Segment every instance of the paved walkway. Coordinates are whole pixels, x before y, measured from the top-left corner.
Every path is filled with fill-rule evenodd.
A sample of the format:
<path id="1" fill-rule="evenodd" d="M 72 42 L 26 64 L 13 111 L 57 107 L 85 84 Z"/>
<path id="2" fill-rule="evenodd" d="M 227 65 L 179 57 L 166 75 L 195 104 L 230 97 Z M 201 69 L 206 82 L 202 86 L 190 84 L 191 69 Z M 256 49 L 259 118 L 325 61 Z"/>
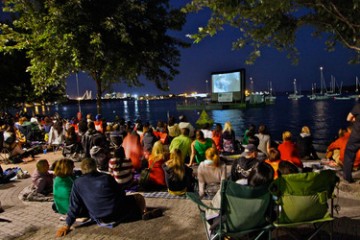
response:
<path id="1" fill-rule="evenodd" d="M 102 228 L 95 225 L 78 228 L 70 232 L 71 233 L 62 239 L 84 239 L 88 240 L 93 239 L 206 239 L 202 223 L 200 219 L 197 207 L 190 200 L 180 199 L 145 198 L 149 207 L 158 207 L 164 209 L 164 216 L 159 218 L 146 221 L 140 221 L 131 223 L 121 224 L 113 229 Z M 31 179 L 22 179 L 6 184 L 0 185 L 0 199 L 5 212 L 0 214 L 1 219 L 9 220 L 11 222 L 6 222 L 0 221 L 0 239 L 55 239 L 55 233 L 58 227 L 65 224 L 59 220 L 60 215 L 53 212 L 51 208 L 52 203 L 46 202 L 24 202 L 19 199 L 19 193 L 27 186 L 31 184 Z M 341 207 L 341 211 L 335 215 L 336 219 L 335 224 L 335 239 L 360 239 L 360 175 L 358 172 L 355 177 L 359 182 L 350 185 L 341 182 L 338 201 Z M 60 151 L 56 153 L 40 154 L 36 159 L 46 158 L 51 162 L 61 157 Z M 18 165 L 23 169 L 32 173 L 35 167 L 35 161 L 30 163 Z M 13 165 L 2 165 L 4 169 Z M 282 239 L 289 239 L 285 235 Z"/>

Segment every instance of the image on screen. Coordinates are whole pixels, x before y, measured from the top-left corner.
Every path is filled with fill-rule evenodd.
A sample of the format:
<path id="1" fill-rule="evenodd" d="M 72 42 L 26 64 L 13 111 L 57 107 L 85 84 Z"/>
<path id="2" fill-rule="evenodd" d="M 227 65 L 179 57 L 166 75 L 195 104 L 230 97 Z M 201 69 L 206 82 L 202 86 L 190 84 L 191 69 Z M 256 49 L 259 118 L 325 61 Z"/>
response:
<path id="1" fill-rule="evenodd" d="M 220 73 L 216 74 L 212 74 L 212 89 L 213 93 L 219 93 L 234 92 L 238 92 L 241 90 L 240 87 L 241 76 L 240 71 L 236 71 L 238 72 Z"/>

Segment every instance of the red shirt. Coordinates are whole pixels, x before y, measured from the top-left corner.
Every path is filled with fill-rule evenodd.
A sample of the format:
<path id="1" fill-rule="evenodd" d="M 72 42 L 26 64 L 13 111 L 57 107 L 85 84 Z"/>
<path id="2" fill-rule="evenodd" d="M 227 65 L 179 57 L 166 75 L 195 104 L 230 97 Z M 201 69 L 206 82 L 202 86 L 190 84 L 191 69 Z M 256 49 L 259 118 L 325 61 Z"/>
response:
<path id="1" fill-rule="evenodd" d="M 280 150 L 281 159 L 287 161 L 288 161 L 294 164 L 298 167 L 303 168 L 303 165 L 300 159 L 296 146 L 293 142 L 289 141 L 283 141 L 278 147 L 279 152 Z"/>

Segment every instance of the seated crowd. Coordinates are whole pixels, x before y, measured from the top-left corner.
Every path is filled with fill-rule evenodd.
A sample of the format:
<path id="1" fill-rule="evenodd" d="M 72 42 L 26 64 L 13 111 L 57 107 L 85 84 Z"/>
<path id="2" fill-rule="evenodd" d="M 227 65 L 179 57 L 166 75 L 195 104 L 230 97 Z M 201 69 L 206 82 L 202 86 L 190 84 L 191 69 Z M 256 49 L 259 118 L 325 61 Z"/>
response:
<path id="1" fill-rule="evenodd" d="M 227 178 L 240 184 L 254 186 L 268 183 L 282 174 L 301 172 L 304 167 L 302 159 L 319 159 L 313 146 L 310 130 L 307 126 L 303 127 L 297 141 L 293 140 L 292 134 L 288 131 L 283 131 L 281 144 L 275 144 L 264 125 L 260 125 L 257 133 L 253 124 L 246 130 L 242 141 L 237 140 L 230 121 L 224 124 L 224 128 L 218 123 L 213 131 L 209 125 L 196 129 L 183 115 L 177 123 L 174 117 L 170 117 L 168 124 L 160 121 L 154 127 L 138 119 L 134 124 L 121 118 L 110 124 L 98 114 L 94 120 L 89 113 L 84 120 L 80 117 L 66 121 L 58 117 L 30 121 L 40 129 L 35 133 L 24 132 L 23 126 L 27 119 L 8 121 L 3 125 L 3 141 L 11 150 L 11 156 L 31 154 L 22 148 L 20 144 L 26 144 L 26 138 L 41 134 L 43 140 L 47 140 L 46 149 L 62 147 L 64 158 L 55 162 L 49 171 L 50 166 L 46 159 L 42 159 L 37 162 L 36 169 L 32 176 L 34 190 L 45 195 L 53 193 L 54 201 L 53 210 L 61 214 L 66 214 L 66 226 L 58 230 L 58 236 L 66 235 L 77 218 L 89 218 L 101 226 L 111 227 L 121 222 L 142 219 L 146 220 L 161 215 L 160 209 L 148 210 L 144 198 L 141 194 L 127 194 L 124 192 L 151 191 L 167 190 L 172 195 L 183 195 L 187 192 L 197 191 L 201 197 L 213 197 L 213 204 L 219 203 L 217 196 L 222 180 Z M 336 162 L 340 164 L 343 153 L 343 145 L 334 143 L 329 146 L 329 151 Z M 237 155 L 228 174 L 226 167 L 225 159 L 229 155 Z M 81 161 L 81 171 L 74 171 L 74 161 Z M 339 160 L 335 160 L 336 150 L 340 151 Z M 344 133 L 337 141 L 348 135 Z M 360 161 L 354 161 L 357 168 Z M 150 174 L 143 174 L 146 170 Z"/>

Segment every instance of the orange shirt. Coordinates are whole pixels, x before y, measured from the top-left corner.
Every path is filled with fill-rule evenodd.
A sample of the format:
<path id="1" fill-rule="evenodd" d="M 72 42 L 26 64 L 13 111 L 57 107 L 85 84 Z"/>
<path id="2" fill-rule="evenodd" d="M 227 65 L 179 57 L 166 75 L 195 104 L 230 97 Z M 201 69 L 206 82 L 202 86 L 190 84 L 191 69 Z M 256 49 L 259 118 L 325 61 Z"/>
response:
<path id="1" fill-rule="evenodd" d="M 340 151 L 340 155 L 339 160 L 343 163 L 344 161 L 345 149 L 351 133 L 347 132 L 341 137 L 340 137 L 334 141 L 330 144 L 327 150 L 330 151 L 334 151 L 332 150 L 339 149 Z M 358 150 L 356 155 L 354 164 L 354 168 L 358 168 L 360 165 L 360 150 Z"/>
<path id="2" fill-rule="evenodd" d="M 278 171 L 279 163 L 281 162 L 280 158 L 279 160 L 271 161 L 268 159 L 266 159 L 265 162 L 271 166 L 273 168 L 274 172 L 274 178 L 273 178 L 274 180 L 278 178 Z"/>

